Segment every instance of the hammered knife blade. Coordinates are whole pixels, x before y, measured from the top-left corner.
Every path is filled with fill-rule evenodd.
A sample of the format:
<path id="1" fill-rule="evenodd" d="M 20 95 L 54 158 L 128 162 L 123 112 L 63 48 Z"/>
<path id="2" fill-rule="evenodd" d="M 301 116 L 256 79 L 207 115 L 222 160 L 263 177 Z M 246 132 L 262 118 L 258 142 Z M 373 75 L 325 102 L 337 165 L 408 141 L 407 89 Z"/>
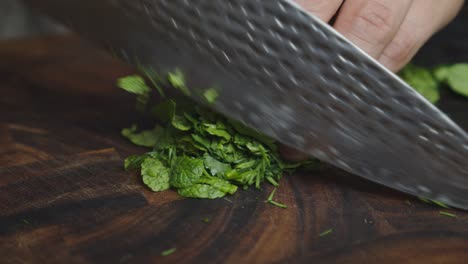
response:
<path id="1" fill-rule="evenodd" d="M 283 0 L 34 0 L 29 3 L 42 9 L 77 32 L 115 51 L 129 62 L 152 67 L 161 74 L 179 68 L 186 78 L 188 86 L 198 88 L 216 87 L 220 94 L 213 108 L 284 143 L 349 172 L 410 194 L 436 200 L 458 208 L 468 209 L 468 135 L 443 113 L 398 78 L 343 37 L 331 27 L 303 10 L 292 1 Z M 196 93 L 192 93 L 195 100 L 202 100 Z"/>

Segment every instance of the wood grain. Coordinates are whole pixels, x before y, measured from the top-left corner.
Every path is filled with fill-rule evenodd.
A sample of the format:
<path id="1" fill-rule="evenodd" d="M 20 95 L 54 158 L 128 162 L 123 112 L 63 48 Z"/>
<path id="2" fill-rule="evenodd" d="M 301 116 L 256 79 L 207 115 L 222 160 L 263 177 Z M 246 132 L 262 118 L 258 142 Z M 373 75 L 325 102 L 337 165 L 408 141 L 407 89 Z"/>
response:
<path id="1" fill-rule="evenodd" d="M 130 68 L 74 37 L 57 37 L 0 43 L 0 177 L 0 263 L 276 263 L 468 263 L 468 213 L 448 209 L 443 210 L 457 214 L 456 218 L 441 216 L 440 209 L 403 194 L 374 184 L 329 166 L 285 177 L 275 199 L 289 205 L 286 210 L 263 203 L 272 188 L 266 185 L 263 192 L 254 190 L 242 191 L 229 198 L 210 201 L 182 199 L 172 191 L 155 194 L 146 189 L 139 178 L 122 170 L 122 159 L 129 154 L 140 153 L 145 150 L 133 146 L 120 137 L 119 129 L 139 120 L 134 114 L 133 98 L 114 87 L 114 79 L 132 72 Z M 447 92 L 440 106 L 467 129 L 468 100 Z M 172 247 L 178 248 L 175 253 L 166 257 L 159 256 L 161 252 Z M 319 233 L 331 228 L 334 232 L 322 238 Z M 209 223 L 202 222 L 204 218 L 210 219 Z"/>

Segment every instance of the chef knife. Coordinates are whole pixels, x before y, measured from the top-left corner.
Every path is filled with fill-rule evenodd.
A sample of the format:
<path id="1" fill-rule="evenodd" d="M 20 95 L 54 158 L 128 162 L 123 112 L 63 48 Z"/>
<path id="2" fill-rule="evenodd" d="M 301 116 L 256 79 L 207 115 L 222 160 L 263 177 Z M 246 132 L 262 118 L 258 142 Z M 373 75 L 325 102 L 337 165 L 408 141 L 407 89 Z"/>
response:
<path id="1" fill-rule="evenodd" d="M 208 87 L 218 89 L 219 96 L 213 106 L 217 110 L 288 145 L 354 174 L 407 193 L 439 201 L 458 208 L 468 209 L 468 136 L 460 127 L 401 80 L 342 36 L 331 27 L 303 10 L 292 1 L 286 0 L 50 0 L 27 1 L 89 39 L 101 44 L 131 63 L 151 68 L 162 74 L 178 69 L 183 73 L 189 87 L 195 87 L 192 93 L 193 99 L 204 102 L 198 90 Z"/>

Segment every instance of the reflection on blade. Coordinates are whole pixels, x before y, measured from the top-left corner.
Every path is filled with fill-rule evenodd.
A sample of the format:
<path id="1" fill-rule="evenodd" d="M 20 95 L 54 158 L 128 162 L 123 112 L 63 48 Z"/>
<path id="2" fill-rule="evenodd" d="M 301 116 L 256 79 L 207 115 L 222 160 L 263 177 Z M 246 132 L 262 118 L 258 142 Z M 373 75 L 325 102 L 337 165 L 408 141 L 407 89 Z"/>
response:
<path id="1" fill-rule="evenodd" d="M 223 113 L 239 120 L 283 142 L 348 171 L 393 188 L 416 195 L 436 200 L 468 210 L 468 135 L 436 108 L 400 80 L 338 34 L 331 28 L 303 11 L 290 1 L 232 0 L 46 0 L 30 2 L 41 7 L 80 33 L 113 49 L 132 62 L 150 66 L 162 73 L 178 68 L 184 73 L 191 87 L 219 87 L 220 93 L 214 107 Z"/>

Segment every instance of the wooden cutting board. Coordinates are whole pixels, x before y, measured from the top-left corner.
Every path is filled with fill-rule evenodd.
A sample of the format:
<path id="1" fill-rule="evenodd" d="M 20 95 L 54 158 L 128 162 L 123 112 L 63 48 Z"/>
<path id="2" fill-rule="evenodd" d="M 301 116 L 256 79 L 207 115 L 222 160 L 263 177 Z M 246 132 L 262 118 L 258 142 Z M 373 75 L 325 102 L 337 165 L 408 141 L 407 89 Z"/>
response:
<path id="1" fill-rule="evenodd" d="M 288 210 L 263 203 L 272 188 L 266 185 L 263 192 L 254 190 L 242 191 L 227 199 L 209 200 L 180 199 L 174 192 L 152 193 L 145 188 L 138 177 L 122 170 L 122 159 L 129 154 L 142 153 L 144 149 L 132 146 L 118 132 L 136 120 L 133 97 L 114 87 L 115 78 L 133 72 L 130 68 L 73 36 L 10 41 L 0 45 L 0 263 L 269 263 L 468 263 L 468 213 L 447 209 L 442 210 L 457 214 L 456 218 L 440 215 L 441 208 L 425 204 L 414 198 L 369 182 L 329 166 L 307 173 L 300 173 L 284 178 L 275 199 L 288 205 Z M 468 100 L 448 93 L 441 105 L 467 129 Z M 178 249 L 172 255 L 163 257 L 160 252 L 174 247 Z M 333 232 L 321 238 L 320 233 L 332 228 Z"/>

